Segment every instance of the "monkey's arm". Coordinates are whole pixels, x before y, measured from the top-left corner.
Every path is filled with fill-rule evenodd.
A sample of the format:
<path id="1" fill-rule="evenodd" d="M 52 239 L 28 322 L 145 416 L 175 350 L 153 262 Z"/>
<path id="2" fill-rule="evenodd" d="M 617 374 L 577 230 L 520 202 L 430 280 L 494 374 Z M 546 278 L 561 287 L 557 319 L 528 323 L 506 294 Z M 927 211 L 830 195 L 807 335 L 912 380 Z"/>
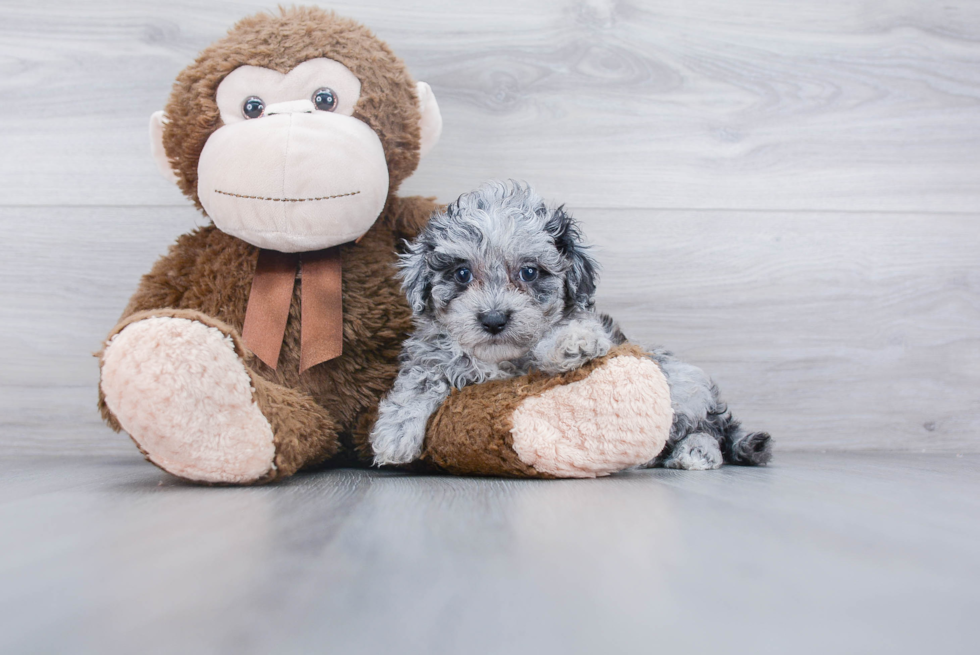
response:
<path id="1" fill-rule="evenodd" d="M 153 310 L 182 308 L 198 310 L 240 329 L 257 260 L 257 248 L 226 234 L 209 225 L 180 236 L 165 255 L 159 258 L 150 271 L 142 277 L 136 291 L 131 298 L 119 321 L 137 312 Z M 215 279 L 228 280 L 219 288 L 215 288 Z"/>

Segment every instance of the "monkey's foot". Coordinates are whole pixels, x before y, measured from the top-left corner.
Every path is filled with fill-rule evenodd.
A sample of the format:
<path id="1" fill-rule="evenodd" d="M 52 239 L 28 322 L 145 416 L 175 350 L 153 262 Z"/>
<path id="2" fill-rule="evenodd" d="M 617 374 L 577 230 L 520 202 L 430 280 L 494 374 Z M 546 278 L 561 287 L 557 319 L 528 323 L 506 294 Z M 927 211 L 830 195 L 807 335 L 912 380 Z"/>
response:
<path id="1" fill-rule="evenodd" d="M 110 341 L 104 352 L 101 385 L 108 407 L 150 461 L 176 476 L 199 482 L 240 484 L 259 481 L 275 475 L 273 430 L 255 401 L 252 381 L 229 336 L 215 328 L 194 320 L 162 316 L 137 321 L 127 326 Z"/>
<path id="2" fill-rule="evenodd" d="M 452 473 L 528 477 L 591 477 L 602 476 L 647 463 L 660 453 L 667 441 L 673 417 L 668 384 L 661 370 L 641 349 L 629 344 L 613 348 L 608 355 L 592 361 L 581 368 L 558 376 L 534 375 L 470 386 L 452 394 L 430 421 L 422 460 Z"/>
<path id="3" fill-rule="evenodd" d="M 648 462 L 660 452 L 666 443 L 673 417 L 666 379 L 657 364 L 646 358 L 624 356 L 612 358 L 591 372 L 585 379 L 549 389 L 538 395 L 527 398 L 513 413 L 513 447 L 520 460 L 539 471 L 559 477 L 593 477 L 606 475 Z"/>

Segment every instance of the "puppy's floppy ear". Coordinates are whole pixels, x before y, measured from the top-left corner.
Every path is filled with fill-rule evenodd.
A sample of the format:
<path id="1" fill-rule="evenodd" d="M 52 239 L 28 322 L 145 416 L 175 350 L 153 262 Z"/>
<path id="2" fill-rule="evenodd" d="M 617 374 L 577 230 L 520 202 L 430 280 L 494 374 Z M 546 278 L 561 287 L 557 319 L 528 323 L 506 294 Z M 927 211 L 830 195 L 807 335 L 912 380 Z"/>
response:
<path id="1" fill-rule="evenodd" d="M 428 309 L 432 286 L 431 282 L 432 272 L 427 262 L 427 256 L 433 247 L 421 240 L 409 244 L 407 253 L 400 256 L 399 266 L 400 270 L 399 275 L 402 279 L 402 286 L 414 314 L 421 315 Z"/>
<path id="2" fill-rule="evenodd" d="M 581 243 L 581 236 L 576 223 L 565 211 L 563 205 L 555 210 L 545 226 L 546 231 L 550 234 L 557 248 L 571 265 L 566 275 L 566 307 L 574 306 L 580 309 L 590 309 L 594 304 L 598 265 L 587 252 L 587 247 Z"/>

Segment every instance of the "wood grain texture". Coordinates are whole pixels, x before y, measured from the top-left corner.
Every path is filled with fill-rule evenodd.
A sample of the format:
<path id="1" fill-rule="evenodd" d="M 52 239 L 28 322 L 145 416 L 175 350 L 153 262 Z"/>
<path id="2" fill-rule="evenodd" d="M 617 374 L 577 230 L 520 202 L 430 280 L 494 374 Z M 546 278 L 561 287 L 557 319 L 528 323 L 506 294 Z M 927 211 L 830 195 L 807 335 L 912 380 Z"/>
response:
<path id="1" fill-rule="evenodd" d="M 637 341 L 667 345 L 712 373 L 749 427 L 772 430 L 782 449 L 873 448 L 980 451 L 978 223 L 980 201 L 980 3 L 895 0 L 803 2 L 700 0 L 682 3 L 516 0 L 494 3 L 381 1 L 333 5 L 374 28 L 438 94 L 446 122 L 443 140 L 403 190 L 448 200 L 491 177 L 523 178 L 582 217 L 606 267 L 599 299 Z M 4 250 L 0 262 L 0 340 L 0 441 L 17 452 L 128 453 L 129 441 L 102 428 L 92 408 L 97 379 L 94 352 L 141 276 L 176 236 L 203 220 L 156 171 L 147 151 L 147 116 L 163 105 L 176 73 L 238 18 L 268 6 L 263 2 L 10 1 L 0 5 L 0 222 Z"/>
<path id="2" fill-rule="evenodd" d="M 976 544 L 980 536 L 980 460 L 977 456 L 872 454 L 786 454 L 767 469 L 728 468 L 710 473 L 654 470 L 589 481 L 490 480 L 446 477 L 412 477 L 364 471 L 336 471 L 298 476 L 271 488 L 191 488 L 141 461 L 134 454 L 125 458 L 0 458 L 0 646 L 3 653 L 339 653 L 472 654 L 701 653 L 825 655 L 829 653 L 974 654 L 979 636 Z"/>
<path id="3" fill-rule="evenodd" d="M 489 178 L 525 177 L 545 192 L 580 206 L 625 207 L 977 212 L 980 197 L 980 5 L 964 0 L 939 5 L 929 0 L 804 2 L 703 0 L 685 3 L 627 3 L 602 0 L 402 3 L 387 0 L 366 4 L 342 3 L 331 6 L 370 25 L 403 56 L 417 77 L 432 83 L 446 117 L 444 139 L 406 188 L 447 200 Z M 182 205 L 180 195 L 158 177 L 146 152 L 149 114 L 163 105 L 175 74 L 238 18 L 268 5 L 263 2 L 48 1 L 7 1 L 0 8 L 0 134 L 6 155 L 0 161 L 0 202 L 5 204 Z"/>
<path id="4" fill-rule="evenodd" d="M 771 430 L 781 447 L 976 450 L 980 448 L 980 236 L 976 216 L 926 216 L 891 214 L 601 211 L 580 212 L 606 269 L 598 293 L 600 308 L 619 318 L 628 337 L 640 343 L 662 345 L 709 371 L 748 428 Z"/>
<path id="5" fill-rule="evenodd" d="M 99 367 L 93 355 L 117 320 L 140 278 L 179 235 L 207 221 L 192 208 L 152 208 L 46 207 L 42 208 L 0 208 L 0 234 L 19 234 L 16 240 L 6 240 L 0 263 L 0 340 L 5 346 L 0 357 L 0 443 L 11 450 L 102 454 L 132 449 L 128 438 L 115 435 L 102 425 L 95 408 Z"/>
<path id="6" fill-rule="evenodd" d="M 569 208 L 581 221 L 603 267 L 598 306 L 618 318 L 631 339 L 647 345 L 664 345 L 713 374 L 736 413 L 752 428 L 772 431 L 781 449 L 888 449 L 969 452 L 980 451 L 980 233 L 975 216 L 934 215 L 598 210 Z M 0 208 L 0 230 L 21 234 L 0 262 L 0 342 L 10 345 L 0 353 L 0 435 L 7 447 L 23 452 L 119 452 L 132 446 L 100 427 L 94 406 L 98 366 L 91 354 L 114 324 L 137 281 L 176 236 L 202 220 L 191 208 L 23 208 Z"/>

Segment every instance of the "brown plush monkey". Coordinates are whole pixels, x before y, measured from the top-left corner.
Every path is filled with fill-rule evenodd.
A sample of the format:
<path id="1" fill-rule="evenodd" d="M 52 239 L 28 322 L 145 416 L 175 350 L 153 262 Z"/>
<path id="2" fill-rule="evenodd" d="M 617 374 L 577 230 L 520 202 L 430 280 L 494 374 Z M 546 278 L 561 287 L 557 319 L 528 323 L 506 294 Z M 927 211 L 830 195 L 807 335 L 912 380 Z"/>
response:
<path id="1" fill-rule="evenodd" d="M 183 236 L 143 279 L 101 352 L 100 412 L 111 427 L 126 430 L 149 461 L 177 476 L 202 483 L 264 483 L 326 461 L 372 463 L 367 436 L 378 402 L 395 378 L 401 342 L 412 328 L 410 311 L 394 276 L 398 245 L 415 234 L 436 206 L 431 199 L 397 197 L 398 187 L 438 138 L 442 120 L 429 86 L 412 81 L 402 62 L 364 26 L 312 7 L 245 18 L 179 75 L 165 111 L 153 115 L 151 133 L 158 165 L 214 223 Z M 431 422 L 427 446 L 417 467 L 465 474 L 576 477 L 602 475 L 652 460 L 664 445 L 671 419 L 669 392 L 659 369 L 628 345 L 564 377 L 531 376 L 466 389 L 453 395 Z"/>

